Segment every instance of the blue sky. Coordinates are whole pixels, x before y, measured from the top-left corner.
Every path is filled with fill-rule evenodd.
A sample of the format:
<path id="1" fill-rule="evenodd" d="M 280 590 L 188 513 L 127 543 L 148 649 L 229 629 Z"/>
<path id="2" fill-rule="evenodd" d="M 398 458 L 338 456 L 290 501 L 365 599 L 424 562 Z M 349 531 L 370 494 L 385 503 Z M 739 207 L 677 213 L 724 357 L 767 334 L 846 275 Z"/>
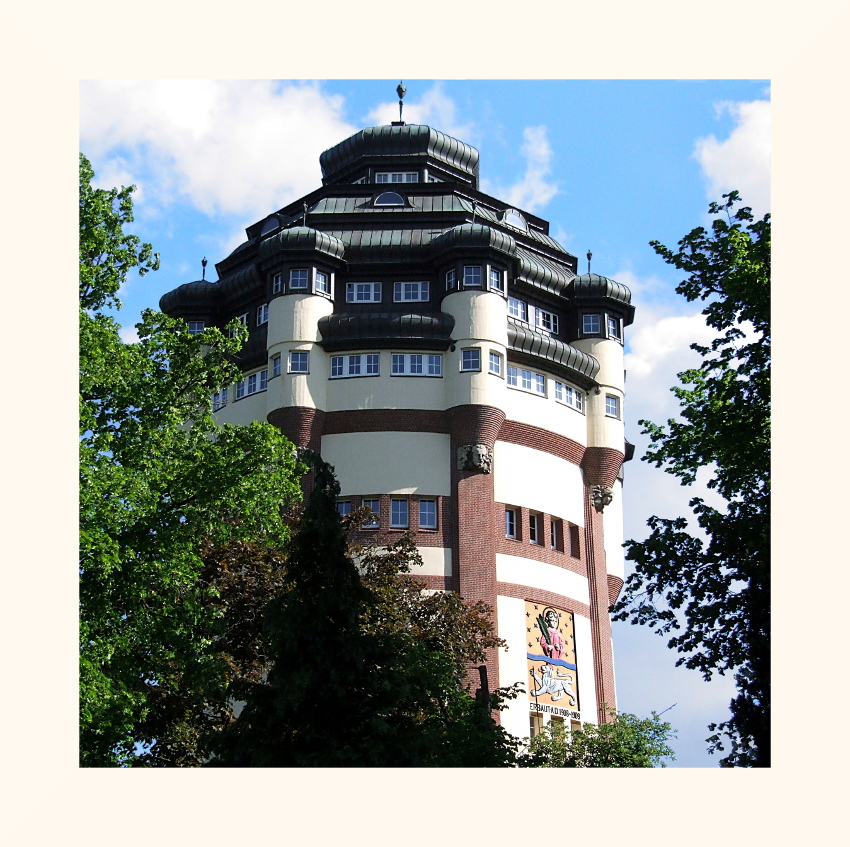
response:
<path id="1" fill-rule="evenodd" d="M 758 215 L 770 209 L 770 86 L 766 80 L 595 81 L 471 80 L 429 81 L 406 79 L 405 121 L 430 125 L 474 145 L 480 152 L 481 189 L 550 221 L 550 233 L 586 267 L 586 252 L 593 250 L 592 269 L 626 284 L 633 292 L 637 320 L 626 332 L 626 436 L 637 446 L 636 459 L 625 468 L 625 537 L 644 538 L 646 517 L 686 515 L 688 498 L 706 491 L 682 488 L 675 479 L 637 460 L 647 445 L 636 424 L 640 417 L 662 422 L 675 413 L 675 373 L 698 361 L 687 345 L 709 337 L 698 309 L 673 293 L 681 274 L 664 264 L 647 244 L 654 238 L 671 247 L 692 228 L 706 222 L 707 202 L 736 187 Z M 80 90 L 80 149 L 92 160 L 98 185 L 137 184 L 135 232 L 162 254 L 159 272 L 131 279 L 120 294 L 125 306 L 120 315 L 125 340 L 132 341 L 141 309 L 156 306 L 162 293 L 201 276 L 201 258 L 208 257 L 207 278 L 216 278 L 214 265 L 243 240 L 245 227 L 320 185 L 319 153 L 362 127 L 397 120 L 396 79 L 299 81 L 83 81 Z M 627 624 L 614 624 L 614 639 L 619 708 L 642 715 L 676 706 L 664 715 L 678 730 L 676 767 L 715 767 L 717 758 L 706 755 L 707 723 L 725 718 L 734 687 L 726 677 L 705 684 L 697 673 L 673 666 L 677 657 L 658 636 Z"/>

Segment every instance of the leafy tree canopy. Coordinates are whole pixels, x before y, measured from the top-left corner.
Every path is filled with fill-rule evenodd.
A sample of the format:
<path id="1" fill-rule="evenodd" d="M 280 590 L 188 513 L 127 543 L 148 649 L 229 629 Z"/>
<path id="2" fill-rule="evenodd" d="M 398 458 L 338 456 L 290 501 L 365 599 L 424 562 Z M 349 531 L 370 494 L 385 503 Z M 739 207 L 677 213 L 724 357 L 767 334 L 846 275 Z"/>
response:
<path id="1" fill-rule="evenodd" d="M 532 739 L 526 766 L 547 767 L 590 768 L 608 767 L 629 768 L 666 767 L 665 759 L 676 759 L 667 741 L 677 736 L 670 724 L 662 721 L 654 711 L 651 718 L 641 718 L 629 713 L 619 713 L 602 705 L 609 718 L 608 722 L 598 725 L 586 724 L 580 729 L 568 731 L 563 724 L 551 722 L 544 727 L 543 731 Z"/>
<path id="2" fill-rule="evenodd" d="M 709 486 L 725 501 L 725 510 L 715 509 L 697 496 L 689 504 L 706 541 L 689 532 L 686 518 L 649 518 L 651 533 L 645 541 L 626 541 L 627 558 L 636 564 L 614 609 L 616 619 L 649 626 L 660 634 L 675 633 L 667 645 L 684 654 L 676 663 L 700 670 L 707 681 L 715 673 L 734 672 L 738 694 L 731 704 L 731 718 L 711 726 L 710 751 L 724 751 L 724 735 L 731 739 L 731 750 L 721 761 L 722 766 L 768 766 L 770 762 L 770 675 L 769 652 L 770 608 L 770 479 L 770 214 L 756 221 L 749 208 L 741 206 L 738 192 L 731 192 L 721 204 L 711 203 L 712 229 L 695 228 L 679 242 L 676 252 L 654 241 L 650 245 L 668 263 L 689 274 L 675 289 L 689 301 L 707 301 L 702 314 L 718 334 L 710 346 L 690 345 L 704 358 L 700 366 L 678 374 L 681 385 L 672 389 L 680 404 L 680 420 L 669 419 L 666 426 L 640 421 L 652 443 L 643 459 L 680 478 L 683 485 L 692 484 L 700 467 L 712 470 Z"/>
<path id="3" fill-rule="evenodd" d="M 301 495 L 293 447 L 273 426 L 217 427 L 212 418 L 210 394 L 239 376 L 231 360 L 246 338 L 244 328 L 231 340 L 214 328 L 193 336 L 184 322 L 147 310 L 138 326 L 139 344 L 123 344 L 116 321 L 102 310 L 119 307 L 118 290 L 133 267 L 143 274 L 158 267 L 158 255 L 123 228 L 132 221 L 132 187 L 108 191 L 91 187 L 93 172 L 87 159 L 80 155 L 80 655 L 81 763 L 88 766 L 130 764 L 138 744 L 150 744 L 157 735 L 151 725 L 153 690 L 166 688 L 176 661 L 194 657 L 199 669 L 209 670 L 209 629 L 217 610 L 207 599 L 216 589 L 199 578 L 204 567 L 200 542 L 217 546 L 230 541 L 284 543 L 289 533 L 280 506 Z"/>

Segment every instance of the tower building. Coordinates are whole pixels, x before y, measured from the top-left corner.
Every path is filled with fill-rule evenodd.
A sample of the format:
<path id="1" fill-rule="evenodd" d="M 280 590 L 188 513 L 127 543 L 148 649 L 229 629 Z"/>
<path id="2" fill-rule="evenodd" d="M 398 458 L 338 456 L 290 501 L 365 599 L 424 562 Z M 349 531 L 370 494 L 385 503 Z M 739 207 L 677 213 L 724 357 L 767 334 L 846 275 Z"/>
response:
<path id="1" fill-rule="evenodd" d="M 215 412 L 220 423 L 272 422 L 297 445 L 314 449 L 335 468 L 341 486 L 340 513 L 369 504 L 376 516 L 359 530 L 362 543 L 387 544 L 412 528 L 424 563 L 417 576 L 432 590 L 455 590 L 468 600 L 483 600 L 492 606 L 498 633 L 508 646 L 487 656 L 489 687 L 522 682 L 527 694 L 513 701 L 500 719 L 507 730 L 524 737 L 549 721 L 597 722 L 601 703 L 616 705 L 609 608 L 623 583 L 621 468 L 627 452 L 624 434 L 623 333 L 635 314 L 627 287 L 597 274 L 578 274 L 577 260 L 548 235 L 548 222 L 479 191 L 479 151 L 432 128 L 399 122 L 360 131 L 321 154 L 322 186 L 246 228 L 247 240 L 216 265 L 219 280 L 184 283 L 161 298 L 161 310 L 188 321 L 192 329 L 225 325 L 236 317 L 249 327 L 249 339 L 239 356 L 244 378 L 214 395 Z"/>

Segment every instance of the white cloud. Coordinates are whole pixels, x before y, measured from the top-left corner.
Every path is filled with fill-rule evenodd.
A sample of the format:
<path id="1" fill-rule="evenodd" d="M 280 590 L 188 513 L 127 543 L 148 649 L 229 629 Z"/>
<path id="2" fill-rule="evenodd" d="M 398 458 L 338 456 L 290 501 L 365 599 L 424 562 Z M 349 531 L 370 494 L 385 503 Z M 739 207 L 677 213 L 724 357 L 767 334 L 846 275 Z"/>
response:
<path id="1" fill-rule="evenodd" d="M 139 343 L 140 339 L 139 340 L 138 332 L 135 326 L 131 325 L 129 326 L 122 326 L 119 332 L 119 336 L 125 344 L 130 344 Z"/>
<path id="2" fill-rule="evenodd" d="M 81 147 L 94 161 L 104 160 L 99 170 L 119 167 L 132 182 L 143 183 L 147 172 L 156 177 L 148 186 L 148 202 L 163 205 L 182 197 L 206 214 L 233 213 L 245 216 L 260 215 L 312 190 L 320 180 L 318 153 L 356 131 L 342 119 L 343 98 L 324 94 L 316 84 L 279 85 L 273 81 L 171 80 L 93 80 L 81 84 Z"/>
<path id="3" fill-rule="evenodd" d="M 769 99 L 747 102 L 727 102 L 716 104 L 715 108 L 720 113 L 727 112 L 735 118 L 736 125 L 729 137 L 721 141 L 713 135 L 698 139 L 695 146 L 694 157 L 700 164 L 707 182 L 707 197 L 713 201 L 720 201 L 722 194 L 734 189 L 738 190 L 745 204 L 752 207 L 758 218 L 770 210 L 770 189 L 771 115 Z"/>
<path id="4" fill-rule="evenodd" d="M 475 145 L 476 133 L 473 123 L 459 123 L 456 102 L 444 93 L 442 83 L 438 82 L 416 99 L 405 99 L 402 116 L 405 123 L 430 126 L 453 137 Z M 369 125 L 387 125 L 399 118 L 398 100 L 381 103 L 370 111 L 365 119 Z"/>
<path id="5" fill-rule="evenodd" d="M 486 193 L 503 198 L 507 202 L 516 207 L 534 213 L 549 202 L 558 192 L 558 185 L 550 180 L 552 152 L 545 125 L 526 127 L 523 134 L 524 141 L 520 151 L 526 160 L 526 171 L 522 178 L 512 185 L 505 187 L 500 186 L 487 180 L 482 180 L 482 188 Z"/>
<path id="6" fill-rule="evenodd" d="M 689 315 L 668 316 L 655 320 L 645 315 L 638 325 L 631 330 L 629 340 L 630 351 L 625 355 L 625 364 L 631 378 L 645 380 L 675 365 L 676 373 L 684 368 L 683 357 L 689 359 L 693 356 L 696 364 L 699 355 L 688 349 L 691 343 L 708 343 L 715 334 L 705 323 L 705 318 L 700 312 Z"/>

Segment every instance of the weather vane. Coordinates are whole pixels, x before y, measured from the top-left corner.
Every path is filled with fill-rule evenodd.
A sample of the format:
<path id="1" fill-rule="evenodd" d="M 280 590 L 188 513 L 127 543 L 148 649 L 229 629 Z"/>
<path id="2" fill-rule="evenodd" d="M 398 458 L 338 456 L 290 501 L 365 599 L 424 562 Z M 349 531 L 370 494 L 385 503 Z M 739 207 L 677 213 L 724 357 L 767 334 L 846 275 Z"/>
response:
<path id="1" fill-rule="evenodd" d="M 207 264 L 207 260 L 205 256 L 202 260 L 202 281 L 205 281 L 205 271 Z"/>
<path id="2" fill-rule="evenodd" d="M 399 98 L 399 125 L 403 125 L 402 115 L 403 103 L 403 99 L 405 95 L 407 90 L 402 81 L 401 80 L 396 89 L 397 94 Z"/>
<path id="3" fill-rule="evenodd" d="M 588 269 L 588 274 L 590 273 L 591 263 L 592 253 L 589 249 L 587 253 Z"/>

